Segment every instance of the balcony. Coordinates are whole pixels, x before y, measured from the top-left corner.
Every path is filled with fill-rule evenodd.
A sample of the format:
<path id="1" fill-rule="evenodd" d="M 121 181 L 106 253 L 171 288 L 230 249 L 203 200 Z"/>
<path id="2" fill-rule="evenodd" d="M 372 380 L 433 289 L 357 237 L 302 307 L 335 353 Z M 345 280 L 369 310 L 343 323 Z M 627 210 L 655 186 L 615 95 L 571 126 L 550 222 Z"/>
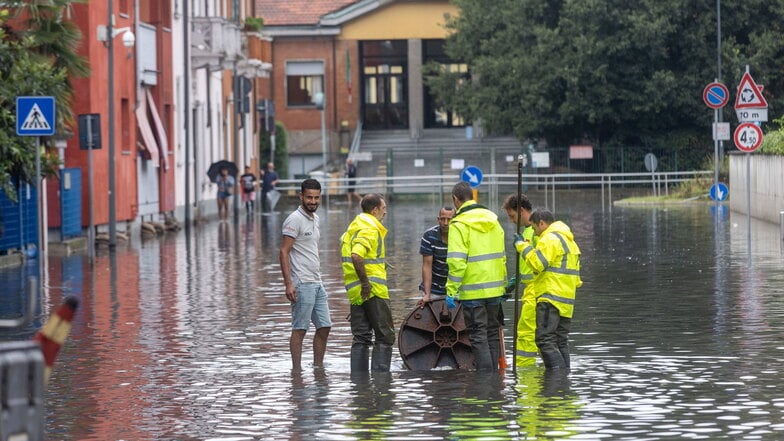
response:
<path id="1" fill-rule="evenodd" d="M 236 61 L 242 59 L 242 39 L 240 29 L 236 23 L 228 21 L 222 17 L 193 17 L 191 38 L 192 46 L 192 65 L 193 69 L 207 67 L 212 70 L 225 69 L 231 69 Z"/>

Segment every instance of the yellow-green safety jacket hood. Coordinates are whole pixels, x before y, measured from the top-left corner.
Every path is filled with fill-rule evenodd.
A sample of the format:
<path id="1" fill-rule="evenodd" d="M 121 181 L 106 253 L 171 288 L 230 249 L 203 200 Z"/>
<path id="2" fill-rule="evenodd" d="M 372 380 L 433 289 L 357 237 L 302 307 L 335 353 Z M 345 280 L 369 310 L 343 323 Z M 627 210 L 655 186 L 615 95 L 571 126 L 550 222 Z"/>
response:
<path id="1" fill-rule="evenodd" d="M 355 217 L 341 238 L 341 255 L 345 286 L 350 304 L 359 305 L 363 303 L 361 296 L 361 283 L 354 267 L 352 259 L 352 253 L 358 255 L 363 258 L 368 279 L 371 285 L 371 295 L 384 299 L 389 299 L 387 281 L 384 240 L 388 230 L 373 216 L 367 213 L 361 213 Z"/>

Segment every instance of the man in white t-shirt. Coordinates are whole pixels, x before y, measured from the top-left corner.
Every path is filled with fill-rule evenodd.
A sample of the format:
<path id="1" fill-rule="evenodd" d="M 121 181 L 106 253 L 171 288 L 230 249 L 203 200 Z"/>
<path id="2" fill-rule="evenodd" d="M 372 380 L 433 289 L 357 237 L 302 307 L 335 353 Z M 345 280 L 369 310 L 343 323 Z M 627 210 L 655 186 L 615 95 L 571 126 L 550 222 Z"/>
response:
<path id="1" fill-rule="evenodd" d="M 321 280 L 318 247 L 320 237 L 319 218 L 315 213 L 320 204 L 321 186 L 316 179 L 307 179 L 302 182 L 299 196 L 301 203 L 297 210 L 290 214 L 284 222 L 282 228 L 283 235 L 279 255 L 281 270 L 284 279 L 286 296 L 291 303 L 292 313 L 292 331 L 290 339 L 290 348 L 293 370 L 300 371 L 303 340 L 312 321 L 316 329 L 313 344 L 313 366 L 322 369 L 328 336 L 331 328 L 331 322 L 327 295 Z"/>

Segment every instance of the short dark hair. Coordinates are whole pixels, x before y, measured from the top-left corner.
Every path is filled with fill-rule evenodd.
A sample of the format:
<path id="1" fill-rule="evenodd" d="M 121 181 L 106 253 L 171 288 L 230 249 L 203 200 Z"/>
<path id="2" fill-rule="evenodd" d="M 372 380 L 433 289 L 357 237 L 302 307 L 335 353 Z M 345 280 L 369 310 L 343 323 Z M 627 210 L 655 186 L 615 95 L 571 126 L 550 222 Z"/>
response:
<path id="1" fill-rule="evenodd" d="M 444 205 L 439 211 L 440 213 L 440 210 L 451 211 L 455 211 L 455 208 L 451 206 L 447 205 Z"/>
<path id="2" fill-rule="evenodd" d="M 532 204 L 525 194 L 521 194 L 519 207 L 518 204 L 518 199 L 516 194 L 511 194 L 507 196 L 503 204 L 503 208 L 506 210 L 518 210 L 518 212 L 520 208 L 529 212 L 533 210 Z"/>
<path id="3" fill-rule="evenodd" d="M 301 186 L 301 193 L 304 193 L 308 189 L 321 191 L 321 184 L 315 179 L 309 178 L 302 181 Z"/>
<path id="4" fill-rule="evenodd" d="M 452 192 L 452 196 L 454 196 L 458 201 L 463 202 L 473 199 L 473 192 L 471 186 L 466 182 L 462 181 L 454 185 Z"/>
<path id="5" fill-rule="evenodd" d="M 382 195 L 377 193 L 370 193 L 363 196 L 360 203 L 361 208 L 364 213 L 371 213 L 373 209 L 380 207 L 383 199 L 384 199 Z"/>
<path id="6" fill-rule="evenodd" d="M 553 213 L 549 210 L 544 208 L 536 208 L 532 213 L 529 218 L 529 223 L 536 224 L 543 220 L 547 225 L 551 224 L 555 221 Z"/>

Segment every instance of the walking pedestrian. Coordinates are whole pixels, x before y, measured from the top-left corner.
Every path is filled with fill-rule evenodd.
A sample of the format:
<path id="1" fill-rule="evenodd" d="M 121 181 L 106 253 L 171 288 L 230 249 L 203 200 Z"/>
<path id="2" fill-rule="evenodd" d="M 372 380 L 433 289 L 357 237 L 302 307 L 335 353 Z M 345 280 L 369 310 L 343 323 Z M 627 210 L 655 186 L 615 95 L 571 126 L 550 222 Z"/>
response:
<path id="1" fill-rule="evenodd" d="M 347 179 L 347 195 L 348 205 L 350 209 L 354 198 L 361 202 L 362 197 L 357 193 L 355 188 L 356 184 L 357 168 L 352 159 L 348 158 L 345 164 L 345 175 Z"/>
<path id="2" fill-rule="evenodd" d="M 570 358 L 568 337 L 572 319 L 577 288 L 583 284 L 580 275 L 580 250 L 569 227 L 561 221 L 555 221 L 551 211 L 544 209 L 537 209 L 531 213 L 529 220 L 538 238 L 537 245 L 527 244 L 521 239 L 516 241 L 515 246 L 522 247 L 521 255 L 534 272 L 533 282 L 536 299 L 536 342 L 546 369 L 570 369 Z"/>
<path id="3" fill-rule="evenodd" d="M 351 372 L 368 371 L 368 354 L 370 346 L 373 345 L 371 364 L 371 371 L 381 372 L 390 370 L 392 347 L 395 337 L 388 290 L 385 258 L 386 252 L 384 240 L 388 230 L 381 223 L 387 212 L 386 202 L 380 194 L 371 193 L 364 196 L 360 203 L 363 212 L 354 218 L 341 238 L 342 264 L 345 286 L 350 304 L 350 324 L 353 337 L 351 352 Z"/>
<path id="4" fill-rule="evenodd" d="M 234 192 L 235 178 L 229 174 L 228 168 L 224 167 L 220 169 L 220 174 L 216 182 L 218 187 L 217 198 L 219 220 L 227 220 L 229 211 L 228 207 L 230 198 Z"/>
<path id="5" fill-rule="evenodd" d="M 431 300 L 431 294 L 443 297 L 446 293 L 446 282 L 448 271 L 447 261 L 446 263 L 449 225 L 455 214 L 454 207 L 446 206 L 439 210 L 437 219 L 438 224 L 425 231 L 421 239 L 419 253 L 422 257 L 422 281 L 418 289 L 424 294 L 419 303 L 421 307 Z"/>
<path id="6" fill-rule="evenodd" d="M 521 367 L 535 365 L 538 354 L 538 349 L 535 342 L 536 316 L 536 299 L 533 283 L 533 271 L 524 259 L 520 258 L 518 262 L 519 268 L 519 279 L 511 278 L 507 286 L 507 293 L 515 293 L 516 283 L 524 284 L 522 299 L 521 311 L 517 325 L 517 339 L 515 343 L 515 349 L 516 365 Z M 519 202 L 516 194 L 511 194 L 505 199 L 503 206 L 511 223 L 516 226 L 520 215 L 520 224 L 525 226 L 520 237 L 515 233 L 515 243 L 521 242 L 525 244 L 537 245 L 533 227 L 529 224 L 529 218 L 533 208 L 531 203 L 527 196 L 522 193 Z M 522 249 L 517 250 L 518 256 Z"/>
<path id="7" fill-rule="evenodd" d="M 240 176 L 240 180 L 242 187 L 242 201 L 245 206 L 247 214 L 252 214 L 254 211 L 254 204 L 257 186 L 257 179 L 255 174 L 251 170 L 250 166 L 245 166 L 244 170 L 244 174 Z"/>
<path id="8" fill-rule="evenodd" d="M 463 316 L 478 370 L 497 370 L 501 349 L 499 337 L 500 323 L 500 309 L 506 283 L 506 258 L 504 248 L 504 233 L 495 213 L 472 200 L 472 189 L 468 183 L 460 182 L 453 187 L 452 197 L 457 213 L 451 221 L 448 237 L 448 248 L 447 261 L 449 273 L 446 285 L 446 301 L 449 308 L 456 308 L 455 298 L 459 295 L 463 312 Z"/>
<path id="9" fill-rule="evenodd" d="M 262 176 L 262 210 L 265 212 L 270 212 L 273 208 L 268 197 L 269 194 L 274 191 L 275 187 L 279 180 L 279 175 L 274 171 L 274 162 L 268 162 L 265 170 Z"/>
<path id="10" fill-rule="evenodd" d="M 301 370 L 301 358 L 303 341 L 311 322 L 315 325 L 315 335 L 313 341 L 313 365 L 318 368 L 322 368 L 329 333 L 332 326 L 328 304 L 328 296 L 324 288 L 320 274 L 320 262 L 318 248 L 320 237 L 319 218 L 316 212 L 320 204 L 321 186 L 316 179 L 306 179 L 301 184 L 301 189 L 299 194 L 300 204 L 296 211 L 290 214 L 284 222 L 282 228 L 282 238 L 279 254 L 279 260 L 285 286 L 285 295 L 291 303 L 292 317 L 292 330 L 290 340 L 290 349 L 293 370 L 297 371 Z"/>

